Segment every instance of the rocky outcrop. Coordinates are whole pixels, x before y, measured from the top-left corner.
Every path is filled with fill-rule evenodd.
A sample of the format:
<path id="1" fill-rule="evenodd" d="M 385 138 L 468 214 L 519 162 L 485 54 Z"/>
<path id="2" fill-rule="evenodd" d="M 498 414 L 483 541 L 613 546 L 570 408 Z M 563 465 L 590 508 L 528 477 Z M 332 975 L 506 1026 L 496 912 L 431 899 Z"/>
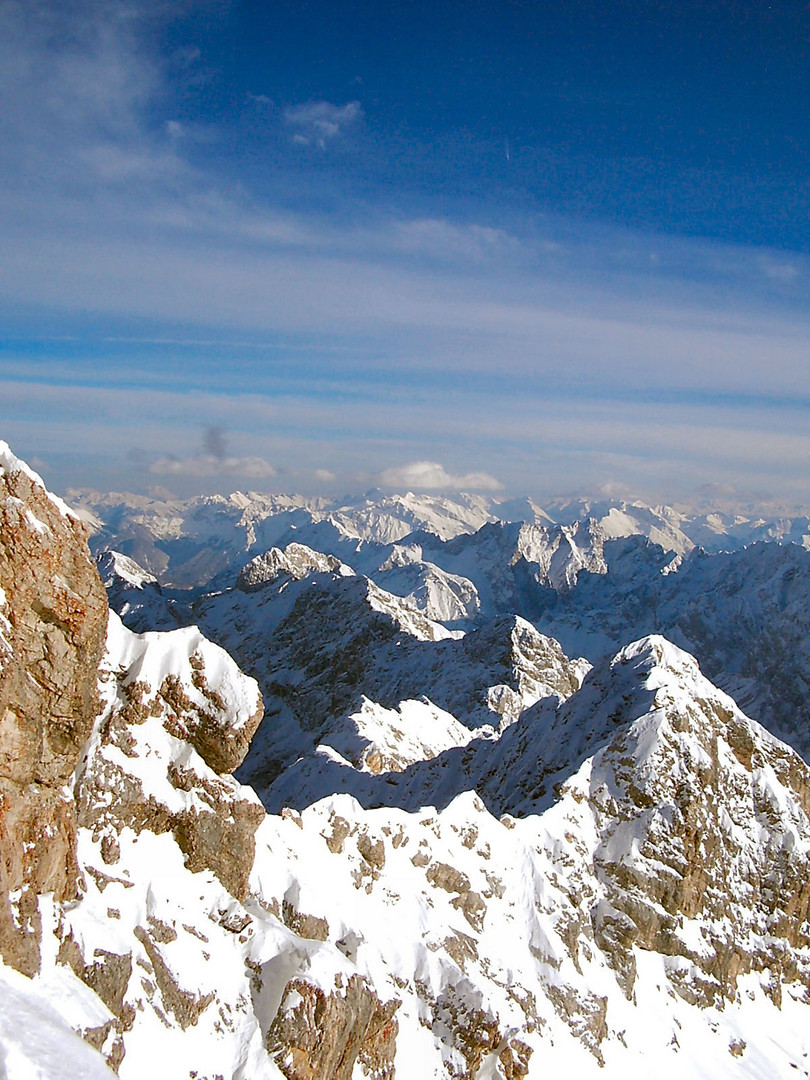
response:
<path id="1" fill-rule="evenodd" d="M 148 881 L 133 882 L 132 845 L 142 839 L 151 845 L 165 837 L 162 859 L 179 860 L 175 881 L 214 876 L 220 893 L 213 909 L 226 940 L 251 923 L 244 911 L 229 909 L 248 893 L 256 829 L 265 815 L 259 801 L 228 775 L 241 761 L 263 712 L 258 688 L 226 655 L 193 628 L 166 634 L 132 635 L 108 609 L 104 589 L 89 554 L 83 525 L 61 502 L 46 492 L 39 480 L 0 443 L 0 887 L 0 946 L 3 961 L 25 974 L 64 981 L 70 970 L 90 1005 L 67 1005 L 75 1027 L 117 1069 L 125 1059 L 129 1034 L 147 1000 L 165 1025 L 183 1030 L 194 1025 L 215 999 L 215 989 L 197 992 L 194 976 L 177 963 L 178 930 L 152 913 L 161 866 L 146 867 Z M 145 895 L 129 910 L 130 929 L 118 927 L 125 904 L 114 893 L 145 888 Z M 189 923 L 181 928 L 185 941 L 205 943 L 209 936 Z"/>
<path id="2" fill-rule="evenodd" d="M 118 834 L 124 829 L 160 834 L 171 831 L 191 871 L 211 870 L 234 897 L 245 897 L 253 858 L 253 834 L 265 814 L 258 800 L 226 774 L 240 762 L 263 713 L 256 684 L 240 673 L 229 657 L 192 628 L 163 634 L 132 635 L 111 612 L 107 657 L 100 670 L 105 707 L 76 787 L 79 823 L 100 840 L 105 837 L 104 862 L 114 865 Z M 144 783 L 144 764 L 148 761 L 148 783 Z"/>
<path id="3" fill-rule="evenodd" d="M 600 836 L 593 857 L 605 897 L 591 909 L 596 941 L 618 973 L 628 997 L 634 989 L 637 947 L 667 957 L 671 985 L 687 1001 L 703 1006 L 734 998 L 741 975 L 770 973 L 771 994 L 778 996 L 782 980 L 802 984 L 810 1001 L 810 772 L 798 755 L 742 714 L 732 701 L 701 676 L 694 659 L 658 637 L 625 648 L 611 664 L 614 700 L 621 698 L 626 715 L 641 704 L 640 717 L 622 727 L 579 774 L 562 788 L 563 798 L 587 807 Z"/>
<path id="4" fill-rule="evenodd" d="M 284 550 L 273 548 L 253 558 L 240 572 L 236 587 L 245 592 L 255 591 L 285 576 L 294 580 L 299 580 L 315 573 L 343 573 L 348 575 L 352 573 L 337 557 L 317 552 L 302 544 L 290 543 Z"/>
<path id="5" fill-rule="evenodd" d="M 47 493 L 41 481 L 0 442 L 0 795 L 0 950 L 6 962 L 29 974 L 39 969 L 37 895 L 46 891 L 62 901 L 76 895 L 78 875 L 74 810 L 61 790 L 72 776 L 99 709 L 96 685 L 107 622 L 107 598 L 87 548 L 85 527 L 64 505 Z"/>
<path id="6" fill-rule="evenodd" d="M 355 1063 L 359 1063 L 365 1074 L 378 1080 L 395 1080 L 394 1060 L 398 1023 L 395 1015 L 400 1003 L 396 1001 L 382 1003 L 363 978 L 355 975 L 346 980 L 338 974 L 335 989 L 328 993 L 304 979 L 296 978 L 286 986 L 278 1013 L 268 1033 L 266 1047 L 287 1080 L 350 1080 L 355 1074 Z"/>

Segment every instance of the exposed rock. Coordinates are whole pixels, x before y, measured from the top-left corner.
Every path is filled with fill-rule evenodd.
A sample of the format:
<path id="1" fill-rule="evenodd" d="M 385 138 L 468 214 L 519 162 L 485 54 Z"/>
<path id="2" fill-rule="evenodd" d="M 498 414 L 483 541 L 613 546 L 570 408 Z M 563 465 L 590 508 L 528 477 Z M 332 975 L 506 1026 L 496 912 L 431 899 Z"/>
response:
<path id="1" fill-rule="evenodd" d="M 173 1016 L 183 1030 L 197 1023 L 201 1014 L 211 1003 L 214 997 L 213 993 L 202 995 L 196 994 L 192 991 L 183 989 L 162 956 L 155 936 L 140 926 L 135 931 L 135 935 L 144 947 L 153 967 L 155 978 L 165 1007 Z"/>
<path id="2" fill-rule="evenodd" d="M 66 965 L 96 993 L 113 1015 L 113 1020 L 98 1028 L 83 1032 L 83 1038 L 100 1050 L 108 1043 L 107 1062 L 116 1071 L 124 1058 L 123 1034 L 132 1027 L 134 1011 L 124 1000 L 132 973 L 132 954 L 117 954 L 101 948 L 95 948 L 90 963 L 86 961 L 81 949 L 69 932 L 59 947 L 58 962 Z"/>
<path id="3" fill-rule="evenodd" d="M 30 976 L 38 970 L 40 923 L 37 897 L 44 892 L 53 893 L 57 901 L 73 899 L 77 894 L 79 871 L 76 855 L 76 816 L 73 803 L 60 791 L 48 786 L 32 784 L 21 787 L 0 777 L 0 890 L 0 947 L 5 962 Z"/>
<path id="4" fill-rule="evenodd" d="M 36 894 L 49 891 L 60 901 L 76 895 L 78 875 L 73 808 L 60 791 L 75 769 L 98 712 L 97 671 L 104 644 L 107 616 L 106 596 L 87 548 L 85 527 L 65 506 L 46 492 L 40 479 L 12 455 L 5 443 L 0 443 L 0 742 L 0 833 L 3 857 L 0 861 L 0 951 L 6 961 L 29 975 L 38 969 Z M 20 894 L 13 913 L 8 894 Z"/>
<path id="5" fill-rule="evenodd" d="M 362 833 L 358 838 L 357 843 L 358 851 L 369 866 L 376 870 L 381 870 L 385 863 L 385 846 L 382 839 L 374 840 L 366 833 Z"/>
<path id="6" fill-rule="evenodd" d="M 578 994 L 573 988 L 555 984 L 551 984 L 546 988 L 546 992 L 560 1016 L 567 1022 L 573 1034 L 593 1053 L 600 1065 L 605 1064 L 600 1046 L 607 1033 L 606 1015 L 607 1009 L 607 999 L 590 994 Z"/>
<path id="7" fill-rule="evenodd" d="M 168 673 L 158 689 L 158 695 L 166 705 L 171 717 L 169 730 L 179 738 L 188 740 L 208 765 L 219 774 L 232 773 L 245 757 L 252 738 L 262 718 L 263 708 L 260 696 L 256 700 L 256 710 L 236 724 L 220 692 L 209 685 L 206 674 L 205 659 L 199 650 L 189 656 L 188 663 L 191 670 L 191 682 L 202 697 L 203 701 L 192 699 L 185 688 L 180 674 Z"/>
<path id="8" fill-rule="evenodd" d="M 527 1075 L 532 1049 L 519 1039 L 504 1035 L 496 1016 L 476 1002 L 480 996 L 471 991 L 468 986 L 449 986 L 435 999 L 427 998 L 431 1028 L 438 1037 L 448 1038 L 463 1063 L 460 1069 L 450 1062 L 446 1063 L 447 1073 L 456 1080 L 466 1080 L 477 1076 L 485 1059 L 497 1060 L 497 1070 L 489 1074 L 501 1080 L 520 1080 Z"/>
<path id="9" fill-rule="evenodd" d="M 49 496 L 38 479 L 8 454 L 5 444 L 0 444 L 0 579 L 3 646 L 0 653 L 3 675 L 0 691 L 0 774 L 20 784 L 35 783 L 57 786 L 69 779 L 98 710 L 96 676 L 104 645 L 107 617 L 106 595 L 88 551 L 84 525 Z"/>
<path id="10" fill-rule="evenodd" d="M 189 753 L 189 743 L 220 767 L 237 764 L 240 747 L 248 740 L 261 715 L 260 697 L 227 657 L 194 631 L 184 630 L 161 635 L 132 636 L 112 614 L 110 628 L 111 665 L 103 671 L 106 708 L 96 730 L 97 743 L 82 771 L 76 790 L 79 824 L 102 837 L 102 857 L 109 865 L 117 848 L 116 834 L 125 829 L 173 834 L 191 872 L 210 868 L 235 898 L 246 896 L 254 846 L 253 834 L 265 814 L 257 800 L 228 776 L 218 776 L 203 758 Z M 218 672 L 222 692 L 209 687 L 204 652 Z M 148 757 L 153 778 L 145 792 L 139 764 Z M 164 656 L 167 646 L 174 658 L 174 670 L 165 672 Z M 238 685 L 241 701 L 237 706 L 230 695 L 237 693 L 228 680 Z M 130 663 L 115 668 L 116 653 Z M 162 677 L 157 686 L 153 665 L 158 663 Z M 217 734 L 222 733 L 222 745 L 216 745 Z"/>
<path id="11" fill-rule="evenodd" d="M 345 840 L 351 832 L 351 826 L 347 820 L 339 815 L 333 815 L 330 825 L 332 830 L 326 841 L 329 851 L 335 854 L 340 854 L 343 848 L 343 844 Z"/>
<path id="12" fill-rule="evenodd" d="M 470 888 L 470 881 L 466 874 L 445 863 L 435 863 L 429 866 L 426 875 L 428 879 L 432 884 L 449 892 L 462 893 L 468 892 Z"/>
<path id="13" fill-rule="evenodd" d="M 282 908 L 282 914 L 285 925 L 303 938 L 312 940 L 325 941 L 329 939 L 329 926 L 326 919 L 297 911 L 289 900 L 285 899 Z"/>
<path id="14" fill-rule="evenodd" d="M 361 977 L 354 975 L 329 993 L 301 978 L 294 978 L 285 989 L 280 1008 L 267 1036 L 267 1048 L 287 1080 L 350 1080 L 358 1060 L 368 1075 L 378 1080 L 394 1080 L 394 1057 L 398 1024 L 395 1014 L 399 1006 L 397 1001 L 382 1003 Z"/>

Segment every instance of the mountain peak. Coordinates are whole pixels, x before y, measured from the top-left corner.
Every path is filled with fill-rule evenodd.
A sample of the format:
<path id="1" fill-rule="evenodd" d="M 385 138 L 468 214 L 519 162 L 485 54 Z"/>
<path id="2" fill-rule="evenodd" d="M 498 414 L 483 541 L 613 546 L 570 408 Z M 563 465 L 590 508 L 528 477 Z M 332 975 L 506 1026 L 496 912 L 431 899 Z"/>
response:
<path id="1" fill-rule="evenodd" d="M 17 474 L 24 476 L 30 484 L 36 486 L 59 510 L 63 515 L 74 518 L 78 516 L 63 500 L 48 490 L 42 478 L 21 459 L 15 456 L 6 442 L 0 440 L 0 477 L 4 476 L 11 477 Z"/>

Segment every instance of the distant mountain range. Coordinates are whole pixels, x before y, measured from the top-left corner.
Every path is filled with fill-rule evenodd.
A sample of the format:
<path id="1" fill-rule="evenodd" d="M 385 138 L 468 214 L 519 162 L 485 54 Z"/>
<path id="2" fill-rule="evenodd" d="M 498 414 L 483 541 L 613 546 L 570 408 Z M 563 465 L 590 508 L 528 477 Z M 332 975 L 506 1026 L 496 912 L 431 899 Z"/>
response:
<path id="1" fill-rule="evenodd" d="M 236 567 L 272 546 L 284 547 L 295 540 L 321 551 L 330 536 L 332 547 L 341 540 L 386 546 L 398 543 L 413 533 L 426 533 L 445 541 L 495 522 L 520 523 L 544 527 L 567 526 L 561 533 L 574 541 L 582 522 L 594 524 L 606 540 L 639 535 L 675 554 L 684 555 L 699 546 L 708 552 L 732 551 L 757 541 L 774 541 L 810 546 L 810 516 L 774 516 L 756 511 L 684 510 L 617 500 L 556 500 L 542 508 L 529 499 L 497 500 L 480 495 L 440 496 L 372 492 L 356 499 L 331 501 L 294 495 L 266 495 L 236 492 L 227 497 L 211 496 L 185 500 L 166 500 L 128 494 L 74 490 L 70 492 L 71 505 L 97 530 L 93 541 L 94 551 L 109 547 L 133 558 L 165 584 L 186 588 L 208 584 L 219 572 Z"/>

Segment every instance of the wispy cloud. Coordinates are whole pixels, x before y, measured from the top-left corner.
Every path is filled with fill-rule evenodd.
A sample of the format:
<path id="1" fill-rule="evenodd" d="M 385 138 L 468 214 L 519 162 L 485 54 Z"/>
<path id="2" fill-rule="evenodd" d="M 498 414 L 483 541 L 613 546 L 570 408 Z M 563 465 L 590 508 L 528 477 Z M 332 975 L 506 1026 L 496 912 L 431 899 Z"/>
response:
<path id="1" fill-rule="evenodd" d="M 771 254 L 760 256 L 759 265 L 764 276 L 779 283 L 788 284 L 795 282 L 802 275 L 802 270 L 797 260 L 778 258 Z"/>
<path id="2" fill-rule="evenodd" d="M 170 139 L 176 142 L 181 141 L 202 144 L 210 144 L 218 141 L 213 127 L 200 124 L 192 124 L 174 119 L 170 119 L 165 122 L 165 130 Z"/>
<path id="3" fill-rule="evenodd" d="M 363 111 L 359 101 L 353 101 L 343 105 L 338 105 L 322 100 L 291 106 L 284 110 L 284 120 L 292 130 L 292 141 L 302 145 L 313 145 L 323 149 L 330 143 L 357 126 L 363 118 Z"/>
<path id="4" fill-rule="evenodd" d="M 408 254 L 423 255 L 447 261 L 470 259 L 478 261 L 500 256 L 518 255 L 522 252 L 528 254 L 526 246 L 506 230 L 476 223 L 461 224 L 442 219 L 418 218 L 393 222 L 390 230 L 392 247 Z"/>
<path id="5" fill-rule="evenodd" d="M 150 130 L 148 107 L 163 89 L 159 64 L 137 45 L 137 32 L 144 18 L 156 14 L 158 3 L 61 4 L 46 0 L 17 3 L 7 1 L 0 6 L 0 95 L 4 106 L 0 115 L 0 152 L 4 165 L 5 185 L 28 176 L 39 190 L 57 187 L 69 180 L 76 191 L 76 185 L 91 183 L 96 175 L 104 181 L 142 172 L 146 160 L 162 175 L 178 166 L 167 134 Z M 123 167 L 121 162 L 129 155 L 140 164 L 137 169 Z"/>
<path id="6" fill-rule="evenodd" d="M 448 410 L 444 393 L 432 387 L 419 399 L 369 386 L 365 392 L 346 393 L 353 383 L 336 384 L 327 395 L 303 376 L 294 387 L 265 394 L 156 392 L 145 376 L 143 386 L 94 387 L 55 385 L 42 381 L 6 381 L 0 403 L 0 431 L 18 453 L 29 459 L 40 454 L 50 463 L 47 479 L 59 490 L 85 483 L 104 488 L 143 490 L 147 481 L 161 475 L 166 485 L 190 495 L 199 486 L 227 492 L 252 478 L 210 452 L 211 442 L 199 451 L 187 449 L 197 441 L 201 417 L 231 434 L 236 449 L 217 447 L 228 459 L 261 458 L 256 470 L 263 473 L 268 463 L 293 463 L 299 472 L 279 471 L 285 485 L 317 493 L 331 480 L 313 475 L 326 461 L 334 462 L 343 487 L 361 490 L 384 480 L 368 468 L 373 460 L 388 466 L 383 472 L 395 490 L 473 490 L 475 475 L 438 464 L 446 454 L 463 452 L 487 481 L 502 479 L 508 491 L 543 498 L 566 492 L 594 491 L 607 482 L 654 499 L 689 498 L 709 481 L 755 490 L 797 507 L 810 505 L 810 445 L 806 408 L 787 411 L 715 402 L 686 406 L 580 396 L 542 400 L 508 381 L 483 387 L 469 379 L 455 391 L 453 410 Z M 279 477 L 256 477 L 259 487 L 277 485 Z M 127 461 L 126 447 L 150 447 Z M 149 472 L 158 457 L 165 472 Z"/>
<path id="7" fill-rule="evenodd" d="M 256 479 L 268 479 L 276 476 L 276 470 L 269 462 L 259 457 L 220 457 L 210 454 L 201 454 L 190 457 L 180 458 L 166 455 L 148 464 L 149 473 L 155 475 L 204 478 L 225 477 Z"/>
<path id="8" fill-rule="evenodd" d="M 473 472 L 462 474 L 449 474 L 440 463 L 428 461 L 414 461 L 403 465 L 387 469 L 380 474 L 378 479 L 381 486 L 400 490 L 404 489 L 425 490 L 483 490 L 490 491 L 501 490 L 504 485 L 494 477 L 484 472 Z"/>

